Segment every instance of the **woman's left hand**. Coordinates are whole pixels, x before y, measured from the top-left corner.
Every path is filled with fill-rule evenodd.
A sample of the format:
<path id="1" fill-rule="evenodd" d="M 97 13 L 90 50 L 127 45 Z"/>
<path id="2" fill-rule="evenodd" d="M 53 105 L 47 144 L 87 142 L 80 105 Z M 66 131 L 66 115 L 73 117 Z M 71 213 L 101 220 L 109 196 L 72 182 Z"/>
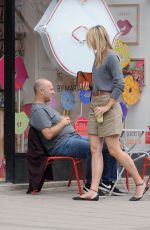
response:
<path id="1" fill-rule="evenodd" d="M 106 104 L 106 106 L 97 107 L 96 106 L 94 110 L 95 116 L 96 118 L 99 114 L 103 114 L 109 110 L 109 108 Z"/>

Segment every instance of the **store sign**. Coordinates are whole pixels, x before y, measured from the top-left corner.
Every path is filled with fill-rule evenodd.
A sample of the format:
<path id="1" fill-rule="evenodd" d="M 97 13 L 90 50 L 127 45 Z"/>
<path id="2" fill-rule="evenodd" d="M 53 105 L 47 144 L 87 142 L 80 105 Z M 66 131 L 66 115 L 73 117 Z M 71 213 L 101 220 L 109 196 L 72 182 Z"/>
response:
<path id="1" fill-rule="evenodd" d="M 130 145 L 140 145 L 145 144 L 145 130 L 135 129 L 124 129 L 123 134 L 123 141 L 127 146 Z"/>

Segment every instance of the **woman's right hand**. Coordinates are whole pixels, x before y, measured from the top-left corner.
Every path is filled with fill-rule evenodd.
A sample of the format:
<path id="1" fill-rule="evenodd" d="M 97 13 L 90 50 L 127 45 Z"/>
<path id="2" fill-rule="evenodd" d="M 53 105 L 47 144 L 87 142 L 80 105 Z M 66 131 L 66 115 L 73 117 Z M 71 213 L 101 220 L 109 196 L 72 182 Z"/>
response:
<path id="1" fill-rule="evenodd" d="M 105 113 L 109 110 L 109 108 L 106 104 L 105 106 L 95 107 L 94 111 L 95 115 L 95 117 L 100 116 L 98 115 L 103 115 Z"/>
<path id="2" fill-rule="evenodd" d="M 88 81 L 84 81 L 82 85 L 82 82 L 80 86 L 83 90 L 87 90 L 86 91 L 90 89 L 89 84 L 89 82 Z"/>

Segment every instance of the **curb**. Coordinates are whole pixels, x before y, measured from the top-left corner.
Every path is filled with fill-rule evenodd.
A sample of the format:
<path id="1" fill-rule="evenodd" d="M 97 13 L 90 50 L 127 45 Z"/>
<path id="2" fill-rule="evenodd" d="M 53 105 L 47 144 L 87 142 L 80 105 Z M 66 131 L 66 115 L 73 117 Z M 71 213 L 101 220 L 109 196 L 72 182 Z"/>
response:
<path id="1" fill-rule="evenodd" d="M 4 182 L 0 182 L 0 192 L 8 191 L 12 191 L 17 190 L 26 189 L 26 191 L 28 187 L 28 183 L 16 184 L 8 183 Z M 43 189 L 48 189 L 46 188 L 52 189 L 61 188 L 61 189 L 66 187 L 67 188 L 68 181 L 54 181 L 50 182 L 45 182 L 42 188 Z M 75 188 L 77 187 L 77 183 L 76 181 L 72 181 L 70 186 L 71 190 L 73 186 Z M 81 180 L 81 184 L 82 186 L 82 182 Z"/>
<path id="2" fill-rule="evenodd" d="M 45 182 L 42 188 L 43 189 L 55 189 L 59 188 L 60 190 L 68 188 L 66 189 L 68 189 L 72 190 L 77 189 L 77 184 L 76 180 L 73 180 L 71 183 L 70 187 L 69 188 L 67 187 L 68 181 L 55 181 Z M 4 182 L 0 182 L 0 192 L 9 191 L 11 191 L 25 189 L 27 190 L 28 186 L 28 183 L 16 184 L 8 183 Z M 119 188 L 124 189 L 125 187 L 125 178 L 124 178 L 120 179 L 120 180 L 117 185 Z M 129 178 L 129 182 L 131 189 L 134 187 L 133 179 L 131 178 Z M 147 180 L 148 176 L 146 176 L 145 178 L 145 182 Z M 82 186 L 83 184 L 82 180 L 81 182 L 80 180 L 81 184 Z"/>

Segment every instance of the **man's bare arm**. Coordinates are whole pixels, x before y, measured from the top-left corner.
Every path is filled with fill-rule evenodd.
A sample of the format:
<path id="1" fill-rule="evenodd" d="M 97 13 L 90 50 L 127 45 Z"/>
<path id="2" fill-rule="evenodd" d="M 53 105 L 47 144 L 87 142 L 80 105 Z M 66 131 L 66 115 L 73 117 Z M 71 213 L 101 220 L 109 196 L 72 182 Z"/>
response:
<path id="1" fill-rule="evenodd" d="M 67 125 L 71 123 L 70 118 L 68 117 L 63 117 L 59 123 L 49 128 L 45 128 L 41 131 L 43 135 L 47 140 L 51 140 L 52 139 L 60 133 L 63 128 Z"/>

